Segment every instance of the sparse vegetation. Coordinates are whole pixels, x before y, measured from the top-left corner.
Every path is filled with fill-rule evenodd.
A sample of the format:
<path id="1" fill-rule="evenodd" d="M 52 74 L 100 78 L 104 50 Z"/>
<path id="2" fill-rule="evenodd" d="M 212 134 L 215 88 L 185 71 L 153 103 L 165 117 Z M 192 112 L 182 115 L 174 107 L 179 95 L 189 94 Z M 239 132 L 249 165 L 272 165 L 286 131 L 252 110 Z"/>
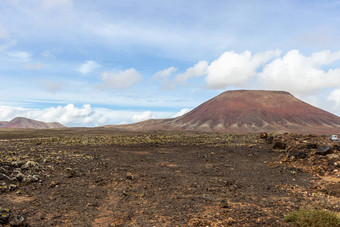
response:
<path id="1" fill-rule="evenodd" d="M 339 166 L 338 148 L 326 137 L 310 135 L 282 134 L 269 137 L 267 133 L 239 135 L 199 132 L 182 133 L 170 132 L 130 132 L 101 129 L 62 129 L 60 130 L 28 130 L 18 131 L 12 130 L 0 131 L 0 216 L 4 215 L 3 222 L 14 225 L 18 219 L 21 224 L 27 223 L 33 226 L 83 225 L 89 223 L 100 226 L 113 225 L 129 226 L 135 224 L 143 226 L 148 225 L 156 225 L 220 226 L 248 225 L 261 226 L 279 226 L 296 225 L 301 218 L 296 213 L 287 215 L 288 224 L 282 218 L 287 212 L 305 204 L 335 212 L 339 210 L 339 183 L 311 182 L 311 174 L 323 174 L 329 177 L 337 177 Z M 318 145 L 330 145 L 333 153 L 329 155 L 316 154 Z M 284 161 L 282 159 L 286 152 L 293 154 Z M 282 152 L 281 145 L 288 147 Z"/>
<path id="2" fill-rule="evenodd" d="M 285 221 L 292 223 L 297 226 L 302 227 L 336 227 L 340 226 L 340 219 L 336 214 L 329 211 L 323 210 L 301 209 L 298 210 L 293 212 L 284 217 Z"/>

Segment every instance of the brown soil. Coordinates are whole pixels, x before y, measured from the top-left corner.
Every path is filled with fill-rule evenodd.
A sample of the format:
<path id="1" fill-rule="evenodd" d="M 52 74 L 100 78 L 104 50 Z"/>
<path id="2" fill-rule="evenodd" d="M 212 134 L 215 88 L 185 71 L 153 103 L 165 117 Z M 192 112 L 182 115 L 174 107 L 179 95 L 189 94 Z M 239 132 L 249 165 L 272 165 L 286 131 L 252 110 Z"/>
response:
<path id="1" fill-rule="evenodd" d="M 33 226 L 214 226 L 289 226 L 283 219 L 286 214 L 301 207 L 310 207 L 340 212 L 339 194 L 333 193 L 337 186 L 327 188 L 320 186 L 321 179 L 313 169 L 307 166 L 309 158 L 296 160 L 292 158 L 285 160 L 290 148 L 283 150 L 273 148 L 271 141 L 256 134 L 248 135 L 237 135 L 198 133 L 171 133 L 157 132 L 137 133 L 121 132 L 99 129 L 67 129 L 63 130 L 10 131 L 0 132 L 0 173 L 5 174 L 12 182 L 0 181 L 0 211 L 9 215 L 6 226 L 14 223 L 22 217 L 21 225 L 27 224 Z M 274 136 L 273 143 L 284 140 L 288 144 L 295 138 L 303 138 L 303 136 L 289 134 L 285 136 Z M 316 141 L 326 141 L 325 137 L 312 137 Z M 336 178 L 336 174 L 327 174 L 327 167 L 323 175 Z M 18 172 L 22 173 L 23 179 L 17 177 Z"/>

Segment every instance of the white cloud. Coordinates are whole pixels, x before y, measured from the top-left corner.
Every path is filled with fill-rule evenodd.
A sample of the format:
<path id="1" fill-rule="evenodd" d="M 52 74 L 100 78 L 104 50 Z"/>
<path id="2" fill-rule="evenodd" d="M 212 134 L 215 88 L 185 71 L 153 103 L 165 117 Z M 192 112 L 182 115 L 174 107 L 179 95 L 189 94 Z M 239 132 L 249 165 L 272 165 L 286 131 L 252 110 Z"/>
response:
<path id="1" fill-rule="evenodd" d="M 151 111 L 145 111 L 140 113 L 136 113 L 131 117 L 131 121 L 134 122 L 138 122 L 150 119 L 154 119 L 155 117 Z"/>
<path id="2" fill-rule="evenodd" d="M 95 69 L 101 66 L 101 65 L 97 63 L 94 61 L 88 61 L 86 62 L 80 66 L 77 70 L 81 73 L 83 74 L 87 74 L 91 72 Z"/>
<path id="3" fill-rule="evenodd" d="M 0 121 L 8 121 L 13 119 L 14 117 L 19 116 L 23 113 L 27 111 L 26 109 L 19 107 L 4 106 L 0 106 Z"/>
<path id="4" fill-rule="evenodd" d="M 307 94 L 318 90 L 332 87 L 335 88 L 340 86 L 340 69 L 336 68 L 327 70 L 322 69 L 321 67 L 340 59 L 340 52 L 331 53 L 327 51 L 323 51 L 314 53 L 309 57 L 304 56 L 297 50 L 291 50 L 286 55 L 281 58 L 278 58 L 265 66 L 262 72 L 258 74 L 258 79 L 262 87 L 279 90 L 285 90 L 297 94 Z"/>
<path id="5" fill-rule="evenodd" d="M 249 82 L 256 74 L 256 70 L 271 59 L 280 55 L 280 50 L 276 50 L 272 51 L 263 52 L 256 54 L 252 55 L 251 51 L 246 51 L 242 53 L 236 53 L 232 51 L 223 53 L 221 56 L 210 64 L 207 70 L 206 84 L 208 89 L 223 89 L 229 86 L 242 86 L 245 82 Z"/>
<path id="6" fill-rule="evenodd" d="M 176 78 L 176 82 L 184 84 L 189 78 L 194 77 L 198 77 L 206 75 L 209 63 L 206 61 L 202 61 L 204 60 L 200 61 L 192 67 L 188 68 L 185 73 L 178 74 Z"/>
<path id="7" fill-rule="evenodd" d="M 29 60 L 30 56 L 31 58 L 31 54 L 27 52 L 21 51 L 17 51 L 15 52 L 11 52 L 7 53 L 9 57 L 11 57 L 22 61 L 26 61 Z"/>
<path id="8" fill-rule="evenodd" d="M 40 82 L 43 87 L 48 91 L 52 93 L 58 92 L 58 91 L 62 90 L 62 88 L 64 84 L 62 82 L 58 82 L 50 80 L 41 80 Z"/>
<path id="9" fill-rule="evenodd" d="M 112 72 L 104 72 L 101 74 L 102 86 L 102 87 L 106 87 L 114 89 L 121 89 L 128 88 L 135 84 L 136 83 L 141 80 L 142 76 L 133 68 L 127 70 L 116 73 Z"/>
<path id="10" fill-rule="evenodd" d="M 339 108 L 338 110 L 338 114 L 340 114 L 340 92 L 340 88 L 333 90 L 329 95 L 327 98 L 327 100 L 328 100 L 334 103 L 336 108 Z"/>
<path id="11" fill-rule="evenodd" d="M 41 113 L 40 118 L 46 121 L 56 121 L 66 125 L 73 124 L 88 124 L 95 120 L 94 113 L 95 113 L 92 109 L 89 103 L 82 106 L 82 108 L 76 108 L 73 104 L 69 104 L 65 106 L 64 107 L 60 106 L 56 107 L 57 108 L 52 107 L 47 109 L 45 109 L 45 111 Z"/>
<path id="12" fill-rule="evenodd" d="M 44 65 L 42 63 L 38 62 L 37 63 L 33 63 L 32 65 L 32 63 L 28 63 L 24 64 L 24 68 L 28 70 L 37 70 L 42 69 Z"/>
<path id="13" fill-rule="evenodd" d="M 172 67 L 167 68 L 167 69 L 156 72 L 153 76 L 156 78 L 157 77 L 166 77 L 170 76 L 173 72 L 177 71 L 177 68 L 172 66 Z"/>
<path id="14" fill-rule="evenodd" d="M 173 116 L 175 118 L 183 115 L 189 112 L 190 111 L 192 110 L 188 108 L 183 108 L 185 109 L 182 109 Z"/>
<path id="15" fill-rule="evenodd" d="M 6 106 L 0 106 L 0 119 L 8 121 L 16 117 L 25 117 L 37 120 L 49 122 L 58 122 L 65 125 L 87 125 L 95 121 L 97 117 L 89 104 L 83 105 L 82 108 L 76 108 L 73 104 L 69 104 L 65 106 L 52 107 L 43 109 L 35 109 L 18 107 Z"/>

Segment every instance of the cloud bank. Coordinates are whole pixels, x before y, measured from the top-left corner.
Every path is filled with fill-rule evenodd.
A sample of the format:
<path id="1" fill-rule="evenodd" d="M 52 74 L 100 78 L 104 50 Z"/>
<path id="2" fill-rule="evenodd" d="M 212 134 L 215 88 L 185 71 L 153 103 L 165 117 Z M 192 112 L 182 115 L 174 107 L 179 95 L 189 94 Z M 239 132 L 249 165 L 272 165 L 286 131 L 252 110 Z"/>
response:
<path id="1" fill-rule="evenodd" d="M 209 89 L 222 89 L 228 86 L 241 86 L 248 81 L 252 79 L 256 74 L 257 69 L 271 59 L 280 55 L 280 51 L 276 50 L 274 51 L 270 51 L 258 53 L 253 55 L 249 50 L 239 54 L 232 51 L 223 53 L 219 58 L 212 62 L 210 64 L 207 70 L 206 84 Z"/>
<path id="2" fill-rule="evenodd" d="M 177 82 L 182 83 L 194 76 L 205 76 L 205 81 L 207 89 L 225 89 L 235 87 L 243 88 L 244 87 L 255 87 L 258 89 L 264 89 L 283 90 L 302 95 L 310 94 L 325 89 L 338 89 L 340 86 L 340 69 L 339 65 L 340 55 L 340 51 L 334 52 L 326 50 L 312 53 L 310 56 L 305 56 L 297 50 L 291 50 L 281 57 L 281 50 L 270 50 L 272 51 L 261 52 L 253 54 L 249 51 L 238 53 L 231 51 L 224 52 L 219 58 L 209 63 L 206 61 L 201 61 L 188 69 L 183 73 L 177 75 Z"/>
<path id="3" fill-rule="evenodd" d="M 133 123 L 156 118 L 168 118 L 173 116 L 174 112 L 158 112 L 150 111 L 114 110 L 103 108 L 93 108 L 89 103 L 78 107 L 73 104 L 67 104 L 69 105 L 45 108 L 41 109 L 35 108 L 28 108 L 9 106 L 0 106 L 0 121 L 9 121 L 17 117 L 25 117 L 40 121 L 51 122 L 58 122 L 66 126 L 100 126 L 108 124 Z"/>

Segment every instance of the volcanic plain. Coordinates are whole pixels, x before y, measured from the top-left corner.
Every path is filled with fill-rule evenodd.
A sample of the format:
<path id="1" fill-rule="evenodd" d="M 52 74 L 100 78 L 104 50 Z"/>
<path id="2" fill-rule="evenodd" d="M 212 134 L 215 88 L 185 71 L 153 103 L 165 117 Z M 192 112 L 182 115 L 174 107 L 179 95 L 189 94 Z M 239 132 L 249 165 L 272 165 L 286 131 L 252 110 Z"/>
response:
<path id="1" fill-rule="evenodd" d="M 310 135 L 301 135 L 289 133 L 269 135 L 265 133 L 234 135 L 225 133 L 191 132 L 166 132 L 162 131 L 134 132 L 121 131 L 106 128 L 74 129 L 22 130 L 1 129 L 0 134 L 0 223 L 4 226 L 290 226 L 284 219 L 285 215 L 300 208 L 325 209 L 340 214 L 340 174 L 340 142 L 329 141 L 328 136 Z"/>

